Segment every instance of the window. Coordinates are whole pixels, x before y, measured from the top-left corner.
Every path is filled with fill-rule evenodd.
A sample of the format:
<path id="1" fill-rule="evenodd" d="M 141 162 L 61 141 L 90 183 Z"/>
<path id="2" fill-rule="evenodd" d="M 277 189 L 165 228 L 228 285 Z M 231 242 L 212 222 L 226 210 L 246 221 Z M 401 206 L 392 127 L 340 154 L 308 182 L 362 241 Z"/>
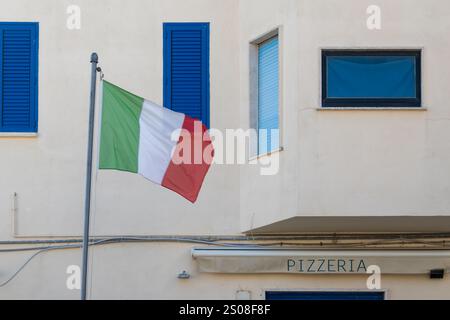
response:
<path id="1" fill-rule="evenodd" d="M 421 50 L 322 50 L 322 107 L 421 107 Z"/>
<path id="2" fill-rule="evenodd" d="M 258 155 L 262 155 L 279 149 L 279 72 L 279 48 L 278 35 L 262 42 L 258 46 L 258 104 L 257 117 L 258 139 Z"/>
<path id="3" fill-rule="evenodd" d="M 178 112 L 182 112 L 193 118 L 201 120 L 209 128 L 209 23 L 163 23 L 164 43 L 164 106 Z"/>
<path id="4" fill-rule="evenodd" d="M 23 22 L 11 23 L 0 22 L 0 132 L 37 132 L 37 104 L 38 92 L 37 88 L 38 78 L 38 23 L 25 23 Z"/>

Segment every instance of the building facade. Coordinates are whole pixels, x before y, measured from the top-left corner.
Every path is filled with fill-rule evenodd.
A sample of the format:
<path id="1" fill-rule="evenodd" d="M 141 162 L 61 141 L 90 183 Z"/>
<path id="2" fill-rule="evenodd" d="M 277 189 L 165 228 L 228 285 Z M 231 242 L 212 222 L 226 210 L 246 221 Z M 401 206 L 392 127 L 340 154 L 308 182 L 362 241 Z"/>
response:
<path id="1" fill-rule="evenodd" d="M 115 171 L 94 171 L 91 234 L 98 242 L 90 248 L 88 296 L 93 299 L 224 299 L 319 298 L 450 299 L 450 280 L 444 275 L 450 267 L 450 252 L 446 248 L 450 233 L 450 61 L 450 46 L 446 40 L 450 34 L 450 4 L 443 0 L 379 0 L 374 7 L 372 1 L 348 0 L 231 0 L 41 1 L 21 0 L 0 2 L 1 81 L 0 146 L 0 299 L 79 299 L 80 292 L 76 287 L 77 266 L 81 264 L 80 240 L 82 235 L 90 78 L 90 54 L 97 51 L 105 79 L 150 100 L 198 118 L 222 133 L 229 129 L 280 129 L 265 148 L 258 137 L 250 142 L 250 151 L 243 163 L 216 163 L 210 168 L 198 201 L 194 204 L 136 175 Z M 380 267 L 381 286 L 367 284 L 374 269 L 369 266 Z M 366 72 L 375 75 L 370 82 L 357 76 Z M 8 282 L 15 272 L 36 253 L 24 268 Z M 275 174 L 262 172 L 275 163 Z"/>

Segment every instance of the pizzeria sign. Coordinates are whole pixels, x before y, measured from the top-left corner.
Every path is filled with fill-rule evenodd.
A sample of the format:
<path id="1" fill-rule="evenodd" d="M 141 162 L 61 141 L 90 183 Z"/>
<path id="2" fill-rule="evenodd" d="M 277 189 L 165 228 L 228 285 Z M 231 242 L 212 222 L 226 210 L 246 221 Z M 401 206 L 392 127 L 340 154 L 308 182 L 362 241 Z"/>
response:
<path id="1" fill-rule="evenodd" d="M 309 250 L 242 248 L 208 248 L 192 248 L 192 256 L 197 262 L 200 272 L 221 273 L 269 273 L 312 274 L 366 274 L 370 266 L 375 265 L 379 267 L 382 274 L 426 274 L 435 269 L 450 270 L 450 250 Z"/>

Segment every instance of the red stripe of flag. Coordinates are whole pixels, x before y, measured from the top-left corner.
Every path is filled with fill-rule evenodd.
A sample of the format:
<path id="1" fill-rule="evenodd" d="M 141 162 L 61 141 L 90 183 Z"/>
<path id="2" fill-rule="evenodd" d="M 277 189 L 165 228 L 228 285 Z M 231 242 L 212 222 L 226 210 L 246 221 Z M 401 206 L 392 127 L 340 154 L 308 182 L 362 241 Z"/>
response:
<path id="1" fill-rule="evenodd" d="M 179 194 L 193 203 L 196 201 L 202 185 L 211 163 L 214 152 L 211 141 L 206 128 L 201 122 L 192 118 L 185 116 L 179 140 L 177 144 L 171 160 L 163 179 L 161 185 Z M 184 154 L 190 150 L 190 154 Z M 179 161 L 180 157 L 185 161 Z"/>

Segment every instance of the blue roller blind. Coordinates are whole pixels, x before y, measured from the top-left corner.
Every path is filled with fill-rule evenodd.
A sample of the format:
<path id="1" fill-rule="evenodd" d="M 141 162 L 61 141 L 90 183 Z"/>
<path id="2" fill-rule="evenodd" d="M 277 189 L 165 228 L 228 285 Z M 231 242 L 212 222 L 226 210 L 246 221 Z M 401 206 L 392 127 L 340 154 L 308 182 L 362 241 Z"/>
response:
<path id="1" fill-rule="evenodd" d="M 164 23 L 163 27 L 164 37 L 164 106 L 178 112 L 184 113 L 196 119 L 200 120 L 209 128 L 209 23 Z"/>
<path id="2" fill-rule="evenodd" d="M 38 61 L 38 23 L 0 23 L 0 105 L 0 132 L 37 132 L 37 103 Z"/>
<path id="3" fill-rule="evenodd" d="M 411 56 L 332 56 L 327 58 L 328 80 L 328 98 L 414 98 L 416 95 L 415 62 L 415 58 Z"/>
<path id="4" fill-rule="evenodd" d="M 279 148 L 279 139 L 278 135 L 279 123 L 279 60 L 278 37 L 273 37 L 259 45 L 258 56 L 258 127 L 259 131 L 258 140 L 258 154 L 264 154 L 270 152 Z"/>

